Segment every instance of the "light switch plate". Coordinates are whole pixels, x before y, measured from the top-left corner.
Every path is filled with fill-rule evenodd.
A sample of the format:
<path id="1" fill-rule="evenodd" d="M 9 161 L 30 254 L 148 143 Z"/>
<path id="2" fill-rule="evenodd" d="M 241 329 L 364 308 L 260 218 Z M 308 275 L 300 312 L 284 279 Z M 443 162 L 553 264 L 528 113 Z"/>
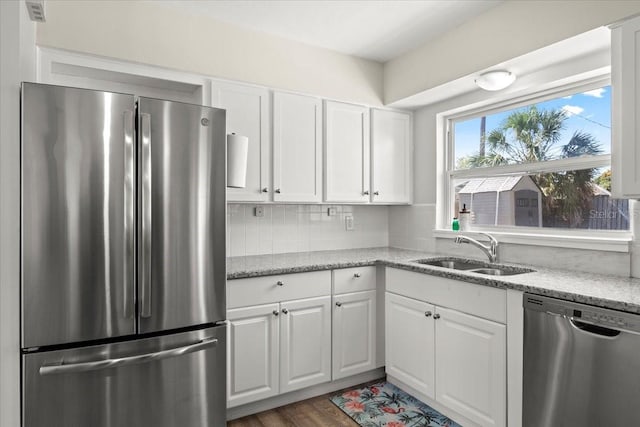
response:
<path id="1" fill-rule="evenodd" d="M 327 210 L 327 215 L 330 216 L 335 216 L 337 213 L 337 209 L 334 207 L 329 207 Z"/>
<path id="2" fill-rule="evenodd" d="M 264 207 L 260 206 L 256 206 L 254 210 L 254 215 L 257 217 L 264 217 Z"/>

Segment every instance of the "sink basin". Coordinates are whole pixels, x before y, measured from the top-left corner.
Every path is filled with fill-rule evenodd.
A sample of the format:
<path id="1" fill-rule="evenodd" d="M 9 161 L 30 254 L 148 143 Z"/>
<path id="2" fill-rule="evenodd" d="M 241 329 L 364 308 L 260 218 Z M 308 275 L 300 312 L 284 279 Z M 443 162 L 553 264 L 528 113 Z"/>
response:
<path id="1" fill-rule="evenodd" d="M 449 269 L 465 271 L 493 276 L 509 276 L 532 272 L 535 271 L 528 268 L 498 265 L 486 263 L 485 262 L 453 258 L 447 259 L 423 259 L 411 261 L 416 263 Z"/>
<path id="2" fill-rule="evenodd" d="M 475 261 L 460 259 L 456 259 L 454 260 L 451 259 L 447 260 L 418 260 L 412 261 L 421 264 L 434 266 L 457 270 L 469 270 L 482 268 L 487 267 L 487 264 L 485 263 Z"/>
<path id="3" fill-rule="evenodd" d="M 478 269 L 474 269 L 469 271 L 481 274 L 496 276 L 504 276 L 520 274 L 527 271 L 517 271 L 509 269 L 510 270 L 506 270 L 502 268 L 480 268 Z"/>

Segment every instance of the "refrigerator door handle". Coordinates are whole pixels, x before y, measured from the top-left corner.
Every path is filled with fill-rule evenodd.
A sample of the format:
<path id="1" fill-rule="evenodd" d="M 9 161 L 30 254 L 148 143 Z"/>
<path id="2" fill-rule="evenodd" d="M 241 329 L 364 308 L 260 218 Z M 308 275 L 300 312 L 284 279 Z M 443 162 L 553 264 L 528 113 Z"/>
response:
<path id="1" fill-rule="evenodd" d="M 124 265 L 123 279 L 124 295 L 124 318 L 131 318 L 133 315 L 133 275 L 134 268 L 133 264 L 134 248 L 134 229 L 133 225 L 134 217 L 134 154 L 134 118 L 133 111 L 124 111 L 124 160 L 125 166 L 124 189 Z"/>
<path id="2" fill-rule="evenodd" d="M 206 338 L 195 343 L 185 346 L 156 352 L 133 356 L 119 358 L 69 364 L 47 364 L 40 367 L 39 372 L 40 375 L 64 374 L 76 373 L 121 367 L 136 364 L 158 361 L 187 354 L 192 353 L 216 346 L 218 341 L 216 338 Z"/>
<path id="3" fill-rule="evenodd" d="M 151 211 L 152 177 L 151 172 L 151 119 L 150 114 L 142 113 L 140 113 L 142 178 L 141 201 L 142 206 L 141 213 L 142 240 L 141 257 L 141 317 L 151 317 L 151 250 L 152 246 L 151 235 L 152 218 Z"/>

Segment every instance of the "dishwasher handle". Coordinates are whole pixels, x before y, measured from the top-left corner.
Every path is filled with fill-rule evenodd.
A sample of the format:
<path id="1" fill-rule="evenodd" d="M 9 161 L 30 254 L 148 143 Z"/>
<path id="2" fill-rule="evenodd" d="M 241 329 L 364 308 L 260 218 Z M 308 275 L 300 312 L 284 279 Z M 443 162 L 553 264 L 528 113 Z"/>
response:
<path id="1" fill-rule="evenodd" d="M 621 331 L 580 321 L 573 318 L 569 318 L 570 324 L 575 328 L 588 333 L 599 336 L 607 338 L 613 338 L 619 335 Z"/>

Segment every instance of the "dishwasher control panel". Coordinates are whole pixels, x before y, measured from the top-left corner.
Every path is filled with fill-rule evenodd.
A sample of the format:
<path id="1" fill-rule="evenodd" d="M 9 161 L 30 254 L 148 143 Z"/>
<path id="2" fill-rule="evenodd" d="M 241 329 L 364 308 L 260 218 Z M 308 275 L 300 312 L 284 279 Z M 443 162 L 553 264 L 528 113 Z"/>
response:
<path id="1" fill-rule="evenodd" d="M 562 316 L 587 323 L 615 329 L 623 329 L 640 333 L 640 315 L 603 308 L 547 297 L 529 294 L 525 294 L 523 304 L 525 308 Z"/>

